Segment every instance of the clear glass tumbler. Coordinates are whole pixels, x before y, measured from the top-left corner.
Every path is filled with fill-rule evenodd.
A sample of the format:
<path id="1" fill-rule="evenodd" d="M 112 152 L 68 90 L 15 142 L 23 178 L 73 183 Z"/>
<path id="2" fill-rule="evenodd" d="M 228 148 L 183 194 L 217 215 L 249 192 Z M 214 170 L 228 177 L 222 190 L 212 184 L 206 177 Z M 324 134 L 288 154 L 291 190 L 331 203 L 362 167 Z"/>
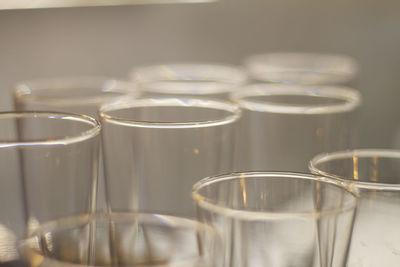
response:
<path id="1" fill-rule="evenodd" d="M 87 76 L 70 77 L 41 79 L 21 82 L 16 85 L 14 89 L 14 101 L 16 110 L 22 111 L 29 110 L 46 110 L 83 114 L 90 116 L 97 119 L 97 112 L 100 105 L 126 95 L 132 95 L 132 97 L 138 97 L 138 92 L 133 84 L 129 82 L 105 77 Z M 104 173 L 103 168 L 102 157 L 100 157 L 99 184 L 99 192 L 97 202 L 97 210 L 105 210 L 105 205 Z"/>
<path id="2" fill-rule="evenodd" d="M 222 245 L 220 237 L 215 229 L 196 221 L 180 217 L 146 213 L 113 213 L 112 215 L 99 213 L 91 216 L 84 216 L 65 218 L 45 224 L 27 238 L 21 242 L 22 255 L 31 267 L 62 267 L 103 266 L 180 267 L 221 267 L 221 257 Z"/>
<path id="3" fill-rule="evenodd" d="M 310 162 L 309 167 L 312 172 L 321 175 L 334 178 L 347 184 L 352 188 L 359 191 L 360 195 L 360 204 L 357 213 L 351 242 L 348 267 L 372 267 L 379 266 L 392 267 L 399 266 L 400 258 L 400 151 L 396 150 L 362 149 L 349 151 L 339 151 L 330 153 L 326 153 L 315 156 Z"/>
<path id="4" fill-rule="evenodd" d="M 194 185 L 192 195 L 197 204 L 198 219 L 216 228 L 222 237 L 225 251 L 224 256 L 224 267 L 232 267 L 288 266 L 293 267 L 341 267 L 345 266 L 354 218 L 358 200 L 357 195 L 349 190 L 341 183 L 333 179 L 298 173 L 276 172 L 247 172 L 227 174 L 203 179 Z"/>
<path id="5" fill-rule="evenodd" d="M 138 85 L 144 96 L 151 97 L 194 97 L 228 99 L 231 92 L 238 90 L 241 86 L 247 82 L 247 74 L 243 69 L 238 66 L 218 64 L 194 63 L 173 63 L 171 64 L 163 64 L 148 66 L 144 66 L 134 69 L 130 75 L 133 82 Z"/>
<path id="6" fill-rule="evenodd" d="M 232 171 L 234 167 L 235 143 L 235 130 L 241 114 L 238 107 L 228 102 L 194 99 L 132 99 L 127 99 L 104 105 L 100 110 L 100 116 L 103 128 L 103 142 L 106 176 L 106 187 L 111 210 L 141 210 L 175 214 L 191 217 L 195 217 L 195 208 L 190 197 L 191 186 L 197 181 L 206 176 Z"/>
<path id="7" fill-rule="evenodd" d="M 90 117 L 63 113 L 37 112 L 0 112 L 0 119 L 0 200 L 0 264 L 18 259 L 15 247 L 15 241 L 36 228 L 39 223 L 60 217 L 75 214 L 92 212 L 96 195 L 98 153 L 100 126 L 98 122 Z"/>
<path id="8" fill-rule="evenodd" d="M 307 172 L 308 161 L 316 154 L 327 151 L 333 151 L 353 147 L 355 142 L 355 121 L 357 109 L 361 102 L 361 96 L 357 91 L 344 87 L 311 86 L 272 84 L 253 84 L 245 87 L 241 90 L 232 94 L 231 99 L 241 107 L 243 116 L 241 121 L 238 139 L 238 171 L 294 171 Z"/>
<path id="9" fill-rule="evenodd" d="M 345 84 L 351 81 L 357 75 L 359 67 L 357 61 L 349 56 L 344 55 L 292 52 L 277 52 L 275 53 L 269 53 L 252 55 L 245 59 L 245 65 L 251 77 L 256 80 L 265 82 L 298 84 L 309 85 L 322 85 Z"/>

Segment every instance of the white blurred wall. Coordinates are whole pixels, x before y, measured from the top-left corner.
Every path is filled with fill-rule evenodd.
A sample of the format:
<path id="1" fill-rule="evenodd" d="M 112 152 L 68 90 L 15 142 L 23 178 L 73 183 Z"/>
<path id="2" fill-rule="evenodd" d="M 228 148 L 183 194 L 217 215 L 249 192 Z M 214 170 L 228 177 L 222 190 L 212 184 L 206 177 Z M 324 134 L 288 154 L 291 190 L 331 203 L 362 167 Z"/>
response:
<path id="1" fill-rule="evenodd" d="M 397 128 L 400 128 L 400 44 L 400 2 L 387 0 L 370 2 L 358 0 L 350 1 L 284 0 L 222 0 L 216 3 L 198 4 L 133 6 L 0 11 L 0 110 L 12 109 L 10 89 L 16 81 L 35 78 L 81 74 L 92 74 L 125 77 L 133 66 L 148 63 L 188 60 L 221 62 L 239 64 L 245 56 L 254 53 L 284 50 L 312 51 L 348 54 L 358 59 L 362 67 L 362 73 L 355 84 L 364 97 L 360 120 L 360 147 L 394 147 Z"/>

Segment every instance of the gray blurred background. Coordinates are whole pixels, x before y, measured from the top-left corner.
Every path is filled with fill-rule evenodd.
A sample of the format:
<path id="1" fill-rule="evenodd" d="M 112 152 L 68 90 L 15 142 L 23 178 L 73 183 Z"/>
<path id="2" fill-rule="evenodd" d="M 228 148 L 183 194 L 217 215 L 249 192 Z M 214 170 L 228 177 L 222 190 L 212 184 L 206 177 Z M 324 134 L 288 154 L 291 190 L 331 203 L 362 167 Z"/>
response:
<path id="1" fill-rule="evenodd" d="M 280 0 L 221 0 L 215 3 L 193 4 L 146 5 L 109 7 L 98 7 L 26 10 L 0 10 L 0 110 L 5 111 L 13 108 L 10 92 L 14 83 L 21 80 L 57 76 L 80 75 L 103 75 L 120 78 L 126 77 L 132 67 L 143 64 L 171 61 L 205 61 L 240 64 L 246 55 L 276 51 L 295 51 L 341 53 L 352 56 L 358 60 L 361 66 L 361 73 L 353 85 L 362 92 L 364 100 L 359 119 L 359 147 L 400 147 L 399 103 L 400 93 L 400 2 L 387 0 L 379 1 L 332 1 L 302 0 L 298 1 Z"/>

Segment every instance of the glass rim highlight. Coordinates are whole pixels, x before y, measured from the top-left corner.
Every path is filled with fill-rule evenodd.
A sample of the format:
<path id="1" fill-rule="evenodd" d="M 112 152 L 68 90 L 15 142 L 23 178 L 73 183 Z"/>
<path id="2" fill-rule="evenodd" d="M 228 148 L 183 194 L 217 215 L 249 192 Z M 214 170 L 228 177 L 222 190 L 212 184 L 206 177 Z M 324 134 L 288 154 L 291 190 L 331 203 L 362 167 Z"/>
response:
<path id="1" fill-rule="evenodd" d="M 207 95 L 226 93 L 229 93 L 238 90 L 240 86 L 246 83 L 249 77 L 243 67 L 233 65 L 217 63 L 203 63 L 189 62 L 187 63 L 167 63 L 152 65 L 142 66 L 132 70 L 130 76 L 132 81 L 138 83 L 143 91 L 155 93 L 180 94 Z M 195 86 L 185 86 L 182 88 L 178 86 L 160 87 L 159 84 L 175 82 L 192 82 L 213 82 L 219 85 L 199 88 Z"/>
<path id="2" fill-rule="evenodd" d="M 265 220 L 267 216 L 268 220 L 278 220 L 296 218 L 316 218 L 333 215 L 342 212 L 356 208 L 358 201 L 358 193 L 351 190 L 346 184 L 339 180 L 333 179 L 326 177 L 303 173 L 270 171 L 266 172 L 254 171 L 249 172 L 237 172 L 204 178 L 193 185 L 192 190 L 192 198 L 200 208 L 222 214 L 225 216 L 232 217 L 243 220 Z M 245 179 L 262 178 L 278 178 L 300 179 L 306 179 L 311 181 L 320 182 L 341 188 L 351 196 L 353 201 L 343 208 L 329 209 L 331 210 L 303 212 L 283 212 L 261 211 L 245 210 L 221 206 L 215 203 L 212 199 L 202 196 L 198 191 L 206 187 L 220 182 Z"/>
<path id="3" fill-rule="evenodd" d="M 222 101 L 210 100 L 191 98 L 152 98 L 136 99 L 127 97 L 102 105 L 99 110 L 99 117 L 104 121 L 120 125 L 147 128 L 193 128 L 210 127 L 223 125 L 233 123 L 239 120 L 241 116 L 241 111 L 239 107 L 231 103 Z M 207 120 L 201 121 L 175 122 L 143 121 L 109 115 L 108 112 L 115 111 L 122 109 L 142 108 L 145 107 L 194 107 L 208 109 L 223 110 L 230 114 L 220 119 Z"/>
<path id="4" fill-rule="evenodd" d="M 137 96 L 139 95 L 134 84 L 130 82 L 109 77 L 101 76 L 64 76 L 66 77 L 43 78 L 18 82 L 14 87 L 13 95 L 15 99 L 28 95 L 33 98 L 29 100 L 38 103 L 57 106 L 58 105 L 76 105 L 76 106 L 102 103 L 105 97 L 103 93 L 119 93 L 122 95 L 129 94 Z M 54 92 L 65 90 L 62 92 L 71 92 L 79 88 L 83 92 L 89 88 L 97 93 L 89 96 L 81 95 L 78 97 L 72 97 L 67 94 L 60 94 L 60 96 L 54 96 L 40 95 L 39 93 L 50 89 Z M 80 87 L 88 87 L 83 89 Z"/>
<path id="5" fill-rule="evenodd" d="M 259 73 L 261 71 L 256 69 L 266 68 L 262 70 L 263 73 L 303 72 L 308 73 L 317 72 L 326 75 L 332 74 L 333 75 L 343 75 L 339 82 L 345 82 L 359 71 L 359 66 L 355 59 L 347 55 L 330 53 L 322 53 L 287 51 L 282 51 L 280 52 L 275 52 L 255 54 L 251 55 L 244 60 L 245 65 L 255 77 L 261 80 L 270 80 Z M 295 62 L 320 63 L 319 69 L 311 69 L 305 65 L 303 66 L 286 66 L 283 61 L 287 59 L 297 59 Z M 332 63 L 340 63 L 340 68 L 336 66 Z"/>
<path id="6" fill-rule="evenodd" d="M 57 263 L 57 265 L 72 266 L 88 266 L 99 267 L 104 265 L 85 264 L 81 264 L 54 259 L 44 255 L 29 246 L 33 239 L 39 237 L 44 236 L 49 233 L 73 229 L 82 225 L 91 223 L 102 220 L 107 221 L 114 225 L 120 223 L 130 222 L 139 224 L 142 223 L 163 226 L 173 229 L 187 229 L 197 235 L 202 233 L 210 237 L 215 242 L 217 250 L 222 249 L 222 240 L 216 229 L 204 223 L 193 219 L 158 213 L 148 212 L 140 212 L 118 211 L 120 212 L 82 214 L 60 218 L 52 221 L 46 222 L 27 236 L 18 242 L 18 246 L 22 252 L 31 254 L 28 257 L 34 257 L 36 262 L 46 259 L 53 263 Z M 184 267 L 189 262 L 193 264 L 193 261 L 199 261 L 208 253 L 203 253 L 200 255 L 195 256 L 197 257 L 184 258 L 172 266 L 180 266 Z M 139 264 L 136 266 L 153 266 L 166 267 L 165 263 L 153 264 L 149 265 L 145 264 Z"/>
<path id="7" fill-rule="evenodd" d="M 262 83 L 245 86 L 242 91 L 235 92 L 231 94 L 231 99 L 241 107 L 245 109 L 261 112 L 265 112 L 289 114 L 319 114 L 342 113 L 351 111 L 358 107 L 361 103 L 361 94 L 357 91 L 348 87 L 328 86 L 286 85 L 288 84 L 275 84 Z M 297 105 L 277 103 L 273 101 L 257 101 L 245 99 L 251 97 L 263 97 L 265 96 L 294 96 L 317 97 L 326 99 L 339 100 L 343 102 L 334 104 Z"/>
<path id="8" fill-rule="evenodd" d="M 11 112 L 0 112 L 0 121 L 7 119 L 17 119 L 21 118 L 34 119 L 40 118 L 55 119 L 72 121 L 85 123 L 86 124 L 92 126 L 92 128 L 88 130 L 83 131 L 79 134 L 71 136 L 66 136 L 61 138 L 57 138 L 45 140 L 41 139 L 30 141 L 10 141 L 0 140 L 0 149 L 10 147 L 29 146 L 66 145 L 74 143 L 78 143 L 89 139 L 99 135 L 101 130 L 101 126 L 99 122 L 95 119 L 89 116 L 71 113 L 60 112 L 44 111 L 15 111 Z"/>
<path id="9" fill-rule="evenodd" d="M 324 176 L 339 180 L 345 183 L 353 185 L 359 188 L 367 189 L 384 190 L 392 191 L 393 190 L 400 191 L 400 183 L 396 184 L 391 184 L 371 182 L 359 181 L 351 179 L 350 180 L 345 177 L 328 172 L 320 170 L 317 166 L 318 164 L 331 161 L 332 160 L 346 159 L 350 159 L 355 157 L 362 158 L 371 158 L 375 157 L 384 158 L 398 159 L 400 164 L 400 150 L 386 149 L 356 149 L 352 150 L 348 150 L 338 151 L 327 153 L 322 153 L 315 156 L 310 160 L 308 166 L 311 172 L 315 173 L 315 174 Z"/>

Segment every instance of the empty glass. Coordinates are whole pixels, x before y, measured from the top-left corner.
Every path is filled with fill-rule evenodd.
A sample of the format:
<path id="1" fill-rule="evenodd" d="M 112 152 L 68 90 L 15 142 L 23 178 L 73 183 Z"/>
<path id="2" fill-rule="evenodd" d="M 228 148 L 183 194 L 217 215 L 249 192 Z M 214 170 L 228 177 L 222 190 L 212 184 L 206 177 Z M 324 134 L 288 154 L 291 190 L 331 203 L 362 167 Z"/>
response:
<path id="1" fill-rule="evenodd" d="M 72 214 L 87 213 L 92 211 L 96 197 L 98 150 L 100 127 L 99 123 L 90 117 L 63 113 L 37 112 L 1 112 L 0 117 L 0 170 L 1 198 L 0 205 L 1 209 L 0 222 L 0 263 L 17 259 L 14 241 L 24 235 L 25 231 L 30 232 L 41 222 Z"/>
<path id="2" fill-rule="evenodd" d="M 252 55 L 245 59 L 245 64 L 250 76 L 256 80 L 260 81 L 278 83 L 285 83 L 311 85 L 345 84 L 351 80 L 357 75 L 358 67 L 356 60 L 348 56 L 331 54 L 308 53 L 292 52 L 279 52 L 275 53 L 271 53 Z"/>
<path id="3" fill-rule="evenodd" d="M 311 160 L 309 167 L 312 172 L 321 175 L 334 178 L 347 184 L 352 188 L 359 191 L 360 195 L 360 204 L 357 213 L 351 242 L 348 267 L 372 267 L 379 266 L 392 267 L 399 266 L 400 260 L 400 184 L 400 151 L 394 150 L 360 149 L 358 150 L 333 152 L 318 155 Z"/>
<path id="4" fill-rule="evenodd" d="M 177 63 L 173 64 L 164 64 L 149 66 L 145 66 L 134 69 L 131 73 L 131 80 L 136 83 L 145 96 L 152 97 L 197 97 L 228 99 L 230 93 L 239 89 L 247 80 L 247 75 L 245 71 L 239 67 L 235 66 L 219 64 L 191 63 Z"/>
<path id="5" fill-rule="evenodd" d="M 343 267 L 346 261 L 357 201 L 357 195 L 348 190 L 343 184 L 333 179 L 298 173 L 274 172 L 249 172 L 245 173 L 235 173 L 206 178 L 194 185 L 192 195 L 197 204 L 198 219 L 209 224 L 217 229 L 222 237 L 225 249 L 224 258 L 224 267 L 257 267 L 262 266 L 307 267 Z"/>
<path id="6" fill-rule="evenodd" d="M 177 217 L 158 214 L 144 213 L 114 213 L 110 215 L 106 214 L 85 215 L 77 217 L 64 218 L 56 221 L 44 224 L 36 231 L 21 243 L 21 250 L 28 263 L 33 267 L 113 266 L 193 267 L 220 267 L 221 259 L 220 254 L 222 250 L 220 238 L 215 230 L 208 226 L 193 220 Z"/>
<path id="7" fill-rule="evenodd" d="M 68 112 L 87 115 L 97 119 L 97 111 L 100 105 L 104 103 L 125 95 L 138 96 L 138 92 L 133 84 L 129 82 L 105 77 L 87 76 L 78 76 L 76 77 L 52 78 L 21 82 L 16 85 L 14 91 L 14 96 L 15 108 L 22 111 L 27 110 L 46 110 Z M 100 156 L 99 185 L 99 193 L 97 201 L 98 210 L 105 209 L 104 188 L 104 180 L 102 158 Z"/>
<path id="8" fill-rule="evenodd" d="M 127 99 L 103 105 L 100 110 L 100 116 L 103 127 L 103 142 L 106 176 L 106 187 L 111 210 L 147 210 L 177 214 L 191 217 L 195 215 L 195 209 L 190 197 L 190 191 L 193 184 L 202 178 L 211 175 L 232 171 L 234 166 L 235 129 L 240 117 L 240 111 L 238 107 L 228 102 L 194 99 Z"/>
<path id="9" fill-rule="evenodd" d="M 308 161 L 316 154 L 326 151 L 333 151 L 341 149 L 346 149 L 353 146 L 355 141 L 355 121 L 356 111 L 361 101 L 361 95 L 356 91 L 345 87 L 309 86 L 274 84 L 255 84 L 246 86 L 240 91 L 233 93 L 231 97 L 232 101 L 237 103 L 242 109 L 243 116 L 241 121 L 238 141 L 238 167 L 239 171 L 256 170 L 295 171 L 307 172 Z"/>

